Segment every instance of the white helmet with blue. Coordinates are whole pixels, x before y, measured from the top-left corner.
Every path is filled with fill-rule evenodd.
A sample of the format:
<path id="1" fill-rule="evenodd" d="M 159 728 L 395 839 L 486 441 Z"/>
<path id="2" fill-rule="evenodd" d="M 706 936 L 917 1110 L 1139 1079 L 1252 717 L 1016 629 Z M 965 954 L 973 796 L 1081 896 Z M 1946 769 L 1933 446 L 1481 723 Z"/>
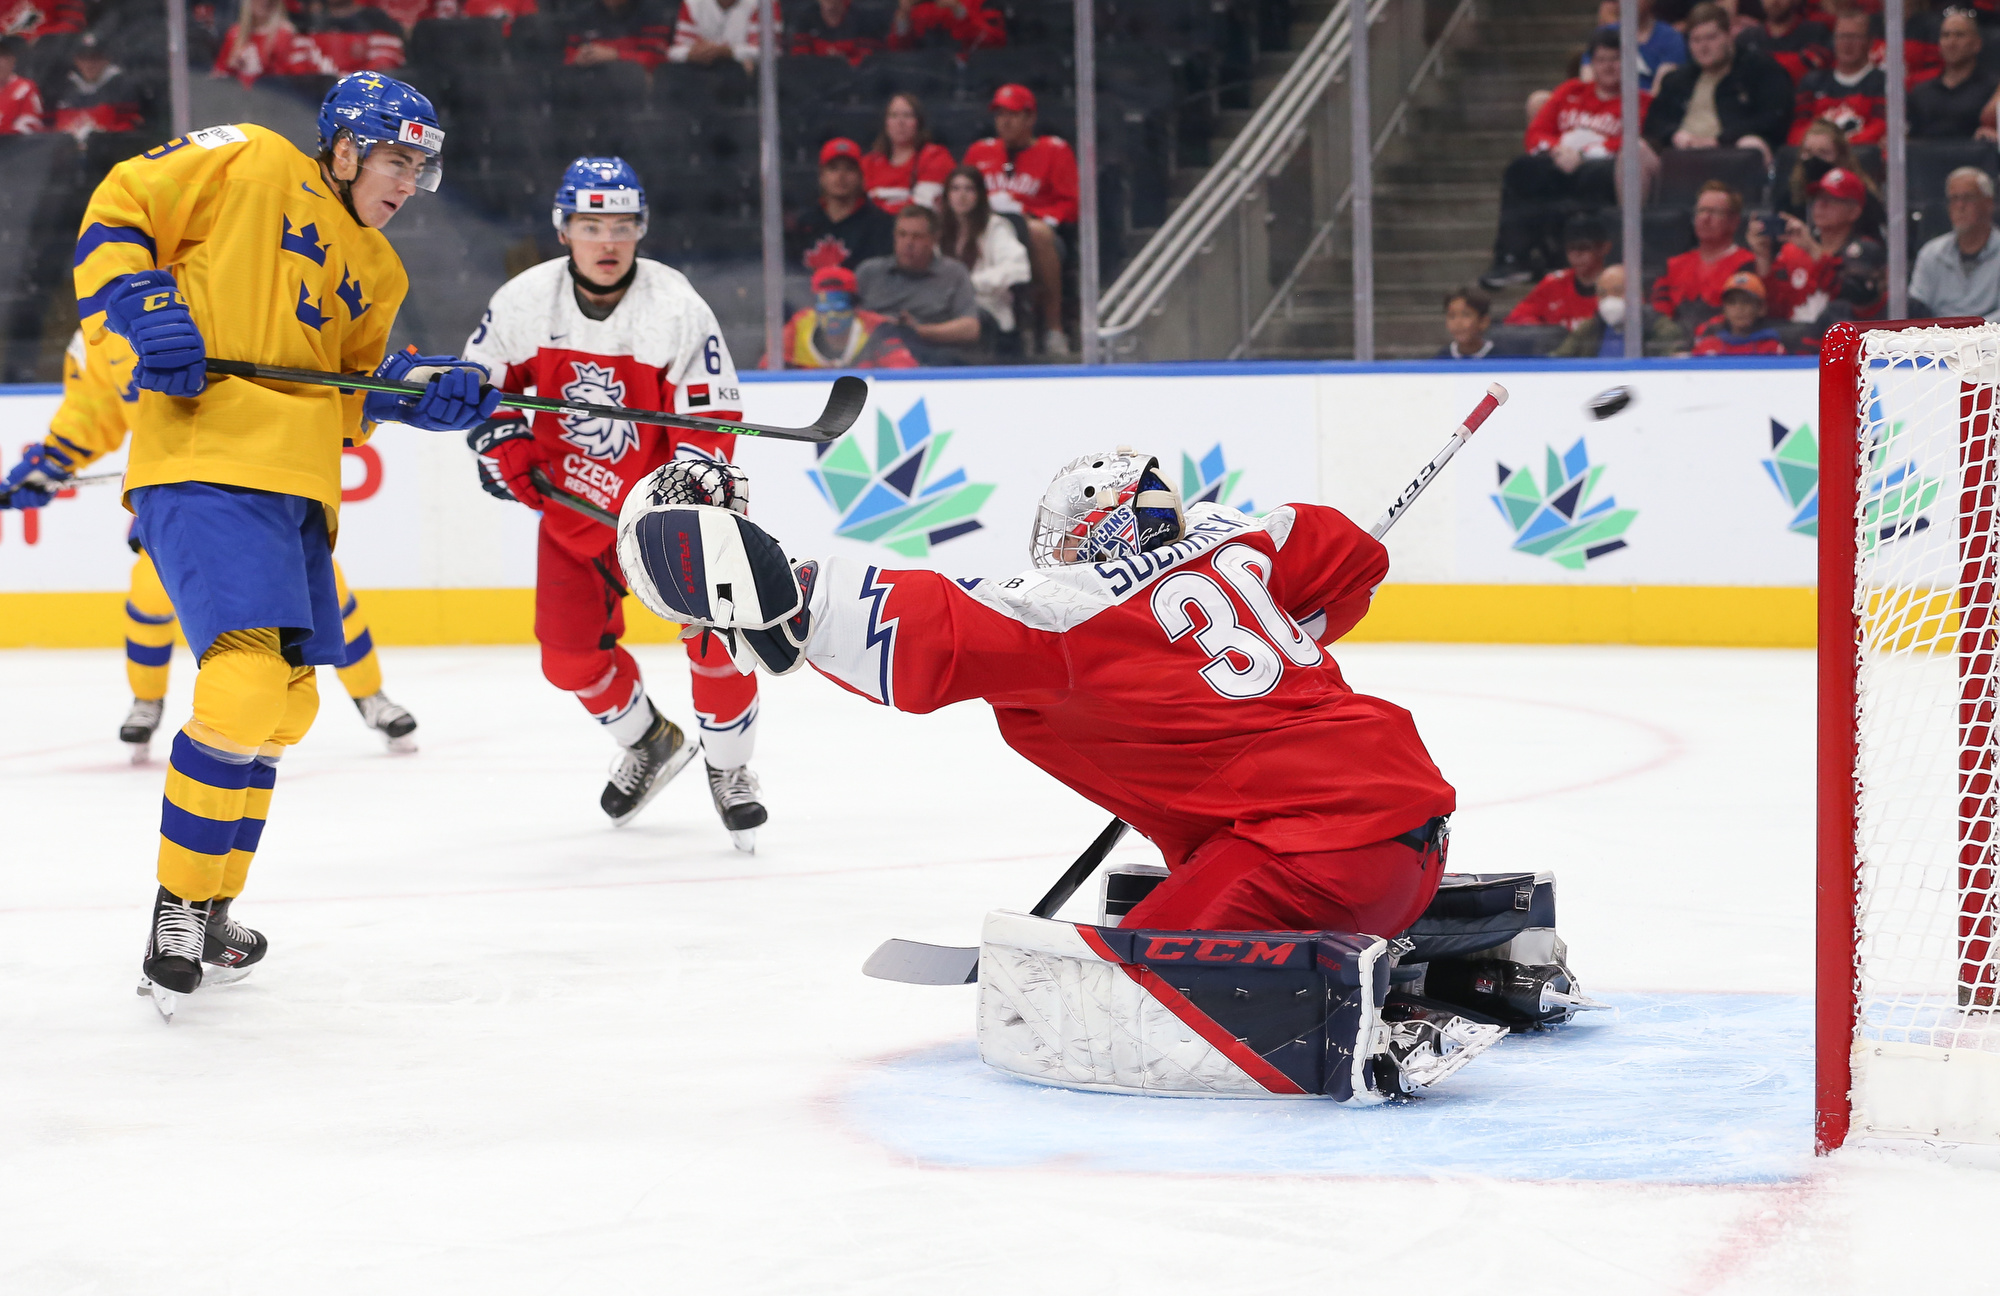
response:
<path id="1" fill-rule="evenodd" d="M 638 226 L 636 237 L 644 237 L 647 225 L 647 205 L 645 192 L 636 172 L 629 163 L 618 157 L 580 157 L 569 165 L 555 195 L 552 216 L 553 225 L 560 232 L 566 231 L 569 218 L 578 215 L 619 215 L 635 217 Z"/>

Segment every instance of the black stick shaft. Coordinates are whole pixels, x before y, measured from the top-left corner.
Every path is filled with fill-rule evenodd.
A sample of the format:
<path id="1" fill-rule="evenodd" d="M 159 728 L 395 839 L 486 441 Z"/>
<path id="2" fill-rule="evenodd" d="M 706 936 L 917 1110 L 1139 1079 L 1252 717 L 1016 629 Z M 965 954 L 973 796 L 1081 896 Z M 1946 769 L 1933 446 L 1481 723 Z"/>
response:
<path id="1" fill-rule="evenodd" d="M 1083 882 L 1095 871 L 1126 833 L 1128 826 L 1122 819 L 1114 818 L 1034 907 L 1031 912 L 1035 917 L 1050 918 L 1069 899 Z"/>
<path id="2" fill-rule="evenodd" d="M 616 515 L 583 498 L 555 485 L 540 467 L 531 467 L 530 472 L 531 480 L 538 491 L 547 499 L 615 530 L 619 521 Z"/>
<path id="3" fill-rule="evenodd" d="M 580 413 L 603 418 L 690 430 L 818 443 L 835 440 L 850 427 L 866 402 L 866 383 L 850 374 L 836 378 L 826 410 L 817 422 L 799 429 L 701 418 L 659 411 L 622 408 L 500 392 L 502 406 L 541 412 Z M 357 374 L 335 373 L 212 358 L 206 359 L 207 372 L 220 376 L 406 395 L 423 395 L 426 389 L 424 385 Z"/>

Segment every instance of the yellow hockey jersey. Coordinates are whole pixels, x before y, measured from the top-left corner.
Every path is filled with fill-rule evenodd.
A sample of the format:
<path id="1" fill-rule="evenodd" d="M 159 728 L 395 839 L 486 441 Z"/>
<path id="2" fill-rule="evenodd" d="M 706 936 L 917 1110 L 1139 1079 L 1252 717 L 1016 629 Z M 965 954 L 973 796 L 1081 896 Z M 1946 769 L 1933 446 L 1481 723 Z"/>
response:
<path id="1" fill-rule="evenodd" d="M 119 448 L 124 442 L 137 408 L 139 391 L 134 380 L 136 358 L 125 340 L 107 333 L 98 346 L 86 347 L 81 329 L 74 334 L 64 354 L 62 402 L 51 419 L 47 441 L 60 448 L 73 463 L 72 472 Z"/>
<path id="2" fill-rule="evenodd" d="M 108 339 L 102 301 L 114 279 L 159 267 L 174 273 L 211 357 L 345 373 L 372 371 L 384 357 L 391 325 L 407 290 L 407 276 L 386 237 L 356 221 L 322 177 L 317 161 L 268 128 L 246 125 L 205 127 L 115 166 L 89 200 L 75 251 L 75 280 L 84 335 L 93 351 Z M 210 377 L 205 392 L 188 400 L 140 391 L 124 489 L 181 481 L 213 482 L 316 499 L 334 515 L 339 505 L 342 440 L 360 438 L 362 394 L 329 388 Z"/>

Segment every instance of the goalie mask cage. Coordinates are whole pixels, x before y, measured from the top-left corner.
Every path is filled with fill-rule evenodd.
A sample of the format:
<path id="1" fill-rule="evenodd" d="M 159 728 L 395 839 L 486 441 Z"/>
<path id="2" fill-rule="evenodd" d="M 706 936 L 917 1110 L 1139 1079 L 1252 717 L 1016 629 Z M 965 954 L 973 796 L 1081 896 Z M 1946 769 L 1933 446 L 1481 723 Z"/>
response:
<path id="1" fill-rule="evenodd" d="M 2000 951 L 1994 944 L 1999 677 L 1996 673 L 1996 483 L 2000 470 L 1994 415 L 2000 376 L 2000 329 L 1975 318 L 1837 327 L 1824 340 L 1820 369 L 1818 810 L 1817 814 L 1816 1143 L 1823 1153 L 1853 1138 L 2000 1143 Z"/>

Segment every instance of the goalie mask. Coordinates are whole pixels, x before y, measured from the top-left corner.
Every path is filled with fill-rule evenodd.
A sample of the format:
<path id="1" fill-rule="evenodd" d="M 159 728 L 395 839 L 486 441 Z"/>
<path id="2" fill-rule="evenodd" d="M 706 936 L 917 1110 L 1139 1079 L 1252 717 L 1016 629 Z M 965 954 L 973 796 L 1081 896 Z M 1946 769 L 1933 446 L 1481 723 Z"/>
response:
<path id="1" fill-rule="evenodd" d="M 1161 476 L 1158 459 L 1121 446 L 1117 451 L 1083 456 L 1060 469 L 1039 503 L 1031 545 L 1032 562 L 1037 567 L 1115 561 L 1170 544 L 1182 538 L 1186 515 L 1179 492 Z"/>

